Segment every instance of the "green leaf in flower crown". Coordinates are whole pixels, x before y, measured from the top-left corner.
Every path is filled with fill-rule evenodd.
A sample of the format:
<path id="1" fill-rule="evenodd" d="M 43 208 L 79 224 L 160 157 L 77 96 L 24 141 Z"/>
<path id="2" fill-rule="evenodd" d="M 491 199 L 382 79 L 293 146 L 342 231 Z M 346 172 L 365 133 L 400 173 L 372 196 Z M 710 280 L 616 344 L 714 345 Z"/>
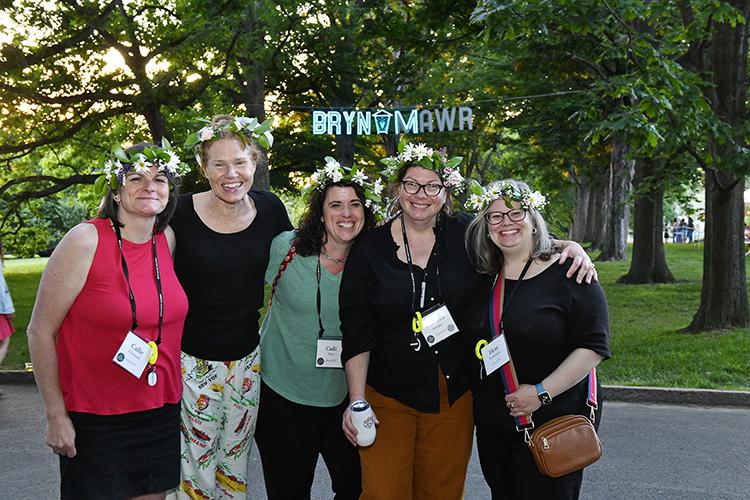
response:
<path id="1" fill-rule="evenodd" d="M 102 197 L 106 194 L 107 186 L 107 181 L 105 175 L 101 175 L 95 180 L 94 187 L 94 192 L 97 197 Z"/>
<path id="2" fill-rule="evenodd" d="M 115 145 L 112 149 L 113 154 L 121 161 L 127 163 L 131 163 L 130 159 L 120 145 Z"/>
<path id="3" fill-rule="evenodd" d="M 398 144 L 397 149 L 398 154 L 404 153 L 403 152 L 407 143 L 406 139 L 403 137 L 402 137 Z"/>
<path id="4" fill-rule="evenodd" d="M 467 187 L 468 194 L 472 194 L 480 196 L 483 194 L 483 188 L 479 182 L 475 179 L 469 179 L 467 182 L 468 189 Z"/>
<path id="5" fill-rule="evenodd" d="M 423 157 L 418 163 L 423 167 L 427 169 L 433 169 L 433 161 L 431 157 Z"/>
<path id="6" fill-rule="evenodd" d="M 158 150 L 150 146 L 146 146 L 143 151 L 144 156 L 148 159 L 152 161 L 157 159 L 159 157 L 158 154 Z"/>
<path id="7" fill-rule="evenodd" d="M 110 188 L 111 188 L 114 193 L 118 190 L 119 186 L 116 174 L 113 173 L 110 179 Z"/>
<path id="8" fill-rule="evenodd" d="M 269 144 L 268 139 L 265 135 L 259 135 L 256 140 L 259 145 L 264 148 L 267 149 L 269 148 Z"/>
<path id="9" fill-rule="evenodd" d="M 189 151 L 191 151 L 200 141 L 198 132 L 194 132 L 187 137 L 184 144 L 184 148 Z"/>
<path id="10" fill-rule="evenodd" d="M 161 144 L 163 149 L 167 149 L 171 150 L 171 145 L 169 141 L 168 141 L 166 137 L 162 137 Z"/>
<path id="11" fill-rule="evenodd" d="M 449 159 L 446 163 L 446 167 L 450 168 L 454 168 L 459 164 L 460 164 L 463 159 L 463 157 L 457 156 Z"/>
<path id="12" fill-rule="evenodd" d="M 261 135 L 265 132 L 269 130 L 273 124 L 273 118 L 267 118 L 261 125 L 254 129 L 253 133 L 260 136 Z M 263 147 L 267 147 L 269 146 L 265 146 Z"/>

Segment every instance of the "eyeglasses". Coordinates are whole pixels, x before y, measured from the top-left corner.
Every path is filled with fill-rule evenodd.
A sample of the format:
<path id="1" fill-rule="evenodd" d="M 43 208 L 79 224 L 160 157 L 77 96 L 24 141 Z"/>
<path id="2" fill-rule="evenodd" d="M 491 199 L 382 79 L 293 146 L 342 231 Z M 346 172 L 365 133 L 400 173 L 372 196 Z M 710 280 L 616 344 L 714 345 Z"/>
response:
<path id="1" fill-rule="evenodd" d="M 495 211 L 486 213 L 484 216 L 488 224 L 493 225 L 497 225 L 503 222 L 504 218 L 507 216 L 510 221 L 515 222 L 519 222 L 524 220 L 527 211 L 522 209 L 516 209 L 506 212 Z"/>
<path id="2" fill-rule="evenodd" d="M 405 192 L 409 194 L 417 194 L 421 188 L 426 195 L 432 197 L 436 196 L 440 193 L 444 186 L 440 184 L 436 184 L 432 183 L 428 184 L 421 184 L 410 180 L 406 180 L 401 183 Z"/>

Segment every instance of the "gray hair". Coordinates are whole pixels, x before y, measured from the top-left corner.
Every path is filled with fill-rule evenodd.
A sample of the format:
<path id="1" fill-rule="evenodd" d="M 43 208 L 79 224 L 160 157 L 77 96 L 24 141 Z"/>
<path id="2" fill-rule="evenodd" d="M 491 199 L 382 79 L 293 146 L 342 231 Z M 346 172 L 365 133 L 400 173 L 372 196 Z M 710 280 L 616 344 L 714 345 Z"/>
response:
<path id="1" fill-rule="evenodd" d="M 503 256 L 502 252 L 489 237 L 489 225 L 485 218 L 492 203 L 488 203 L 474 218 L 467 228 L 465 243 L 468 255 L 472 263 L 480 274 L 495 275 L 503 265 Z M 527 211 L 532 227 L 536 230 L 532 235 L 532 250 L 530 258 L 547 261 L 555 251 L 548 230 L 547 225 L 539 210 L 530 207 Z M 526 183 L 512 179 L 493 182 L 488 187 L 504 182 L 510 184 L 518 190 L 530 189 Z"/>

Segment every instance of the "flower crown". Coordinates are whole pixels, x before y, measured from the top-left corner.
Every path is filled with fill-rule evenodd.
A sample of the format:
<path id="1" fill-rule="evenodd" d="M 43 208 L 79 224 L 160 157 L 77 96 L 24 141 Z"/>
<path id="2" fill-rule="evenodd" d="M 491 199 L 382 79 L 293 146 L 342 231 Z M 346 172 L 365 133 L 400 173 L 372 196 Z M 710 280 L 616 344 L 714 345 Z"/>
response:
<path id="1" fill-rule="evenodd" d="M 473 181 L 470 189 L 471 193 L 468 197 L 466 203 L 466 209 L 477 212 L 485 209 L 496 199 L 503 198 L 507 207 L 512 208 L 511 202 L 518 202 L 524 210 L 541 210 L 547 203 L 546 197 L 538 191 L 531 191 L 531 189 L 514 185 L 511 181 L 505 180 L 493 182 L 485 188 Z"/>
<path id="2" fill-rule="evenodd" d="M 448 159 L 445 149 L 437 150 L 428 147 L 424 144 L 400 143 L 398 156 L 384 158 L 380 161 L 387 167 L 380 173 L 388 179 L 389 183 L 395 181 L 399 171 L 405 164 L 410 163 L 436 172 L 440 177 L 444 185 L 455 192 L 460 192 L 464 187 L 465 180 L 456 166 L 464 159 L 458 156 Z"/>
<path id="3" fill-rule="evenodd" d="M 186 140 L 184 147 L 188 150 L 193 150 L 197 153 L 202 143 L 225 137 L 229 133 L 234 134 L 242 138 L 245 143 L 255 142 L 264 148 L 269 149 L 273 143 L 273 137 L 271 133 L 271 126 L 273 123 L 273 118 L 269 118 L 260 124 L 256 118 L 242 117 L 237 117 L 230 120 L 222 120 L 215 122 L 207 120 L 201 120 L 209 124 L 189 135 Z"/>
<path id="4" fill-rule="evenodd" d="M 311 185 L 308 190 L 315 189 L 323 193 L 329 184 L 345 181 L 353 182 L 362 187 L 365 195 L 365 204 L 376 216 L 381 217 L 384 215 L 382 193 L 385 186 L 380 178 L 372 183 L 363 170 L 353 167 L 350 168 L 341 166 L 337 160 L 329 156 L 325 157 L 326 165 L 313 173 L 310 178 Z"/>
<path id="5" fill-rule="evenodd" d="M 126 174 L 132 170 L 142 174 L 148 172 L 150 168 L 155 166 L 159 172 L 163 172 L 167 177 L 171 185 L 174 186 L 175 180 L 191 170 L 171 148 L 170 143 L 163 137 L 161 148 L 153 145 L 146 146 L 142 152 L 128 155 L 119 144 L 112 148 L 113 158 L 107 159 L 103 166 L 103 173 L 96 180 L 94 184 L 94 191 L 97 196 L 104 196 L 109 188 L 115 191 L 126 184 Z"/>

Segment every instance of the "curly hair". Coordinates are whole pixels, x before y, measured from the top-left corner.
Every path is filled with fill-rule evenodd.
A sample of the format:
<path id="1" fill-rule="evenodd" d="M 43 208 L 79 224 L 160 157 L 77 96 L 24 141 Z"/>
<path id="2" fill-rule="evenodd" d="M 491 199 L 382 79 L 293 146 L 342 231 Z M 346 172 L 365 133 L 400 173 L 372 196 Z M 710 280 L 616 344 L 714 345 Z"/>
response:
<path id="1" fill-rule="evenodd" d="M 167 205 L 163 211 L 157 215 L 154 225 L 153 233 L 159 233 L 165 230 L 170 220 L 176 209 L 178 189 L 176 185 L 170 191 Z M 125 227 L 118 217 L 118 205 L 114 200 L 114 194 L 110 186 L 103 198 L 98 211 L 97 218 L 110 219 L 121 227 Z M 125 151 L 131 158 L 134 154 L 141 153 L 147 147 L 157 147 L 152 144 L 142 142 L 129 147 Z"/>
<path id="2" fill-rule="evenodd" d="M 472 263 L 479 273 L 493 275 L 499 271 L 503 263 L 503 253 L 489 237 L 489 226 L 485 218 L 486 213 L 490 211 L 490 203 L 484 209 L 477 214 L 469 225 L 466 232 L 465 241 L 467 252 Z M 532 235 L 532 245 L 531 258 L 545 261 L 549 260 L 554 252 L 554 248 L 548 230 L 546 222 L 538 210 L 532 208 L 527 211 L 532 227 L 536 230 Z M 530 189 L 526 183 L 507 178 L 504 182 L 510 183 L 519 189 Z"/>
<path id="3" fill-rule="evenodd" d="M 341 181 L 328 184 L 323 192 L 315 188 L 310 194 L 306 210 L 300 220 L 295 239 L 295 244 L 298 254 L 305 256 L 318 255 L 322 246 L 327 242 L 327 234 L 323 219 L 323 207 L 328 190 L 332 187 L 349 187 L 353 188 L 364 209 L 364 225 L 362 231 L 368 230 L 376 226 L 375 216 L 372 211 L 366 204 L 365 194 L 361 185 L 351 181 Z"/>

